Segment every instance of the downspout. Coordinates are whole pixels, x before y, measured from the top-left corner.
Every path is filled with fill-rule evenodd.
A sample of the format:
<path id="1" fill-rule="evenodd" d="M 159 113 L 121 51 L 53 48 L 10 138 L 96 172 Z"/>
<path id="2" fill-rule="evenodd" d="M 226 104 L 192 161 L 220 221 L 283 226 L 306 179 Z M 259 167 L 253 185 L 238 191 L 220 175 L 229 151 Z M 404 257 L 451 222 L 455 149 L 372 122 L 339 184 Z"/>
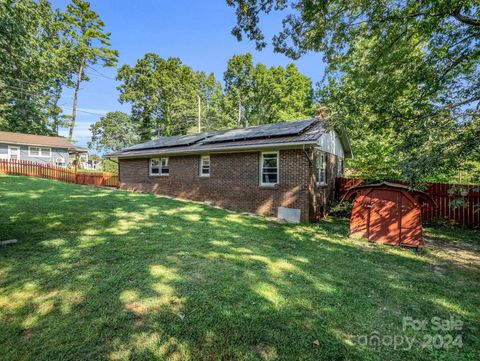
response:
<path id="1" fill-rule="evenodd" d="M 305 145 L 303 145 L 303 151 L 307 159 L 312 167 L 314 167 L 314 166 L 313 162 L 308 153 L 306 150 Z"/>
<path id="2" fill-rule="evenodd" d="M 313 171 L 314 165 L 312 160 L 306 149 L 305 145 L 303 145 L 303 151 L 309 163 L 312 168 L 309 172 L 309 183 L 308 187 L 309 191 L 309 217 L 308 215 L 309 221 L 316 220 L 316 209 L 314 205 L 316 203 L 315 200 L 315 187 L 311 185 L 311 171 Z"/>

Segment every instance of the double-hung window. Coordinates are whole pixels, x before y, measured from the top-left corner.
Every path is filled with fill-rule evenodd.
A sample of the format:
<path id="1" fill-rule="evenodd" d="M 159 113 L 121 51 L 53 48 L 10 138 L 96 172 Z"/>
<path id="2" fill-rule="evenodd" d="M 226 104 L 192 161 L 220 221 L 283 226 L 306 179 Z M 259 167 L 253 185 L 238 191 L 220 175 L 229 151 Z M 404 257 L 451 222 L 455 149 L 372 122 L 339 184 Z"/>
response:
<path id="1" fill-rule="evenodd" d="M 210 175 L 210 155 L 200 156 L 200 176 L 205 177 L 209 177 Z"/>
<path id="2" fill-rule="evenodd" d="M 6 159 L 15 160 L 20 160 L 20 147 L 14 146 L 9 146 L 8 149 L 8 158 Z"/>
<path id="3" fill-rule="evenodd" d="M 164 157 L 166 158 L 154 158 L 150 159 L 149 168 L 149 175 L 152 176 L 169 176 L 168 158 Z"/>
<path id="4" fill-rule="evenodd" d="M 278 184 L 279 172 L 279 152 L 264 152 L 261 154 L 260 171 L 260 184 L 263 186 L 272 186 Z"/>
<path id="5" fill-rule="evenodd" d="M 42 147 L 30 146 L 29 145 L 28 151 L 28 155 L 32 157 L 41 157 L 50 158 L 51 156 L 51 148 Z"/>
<path id="6" fill-rule="evenodd" d="M 317 184 L 320 185 L 326 185 L 327 183 L 326 173 L 327 171 L 327 156 L 325 152 L 319 150 L 317 154 L 317 163 L 318 175 Z"/>

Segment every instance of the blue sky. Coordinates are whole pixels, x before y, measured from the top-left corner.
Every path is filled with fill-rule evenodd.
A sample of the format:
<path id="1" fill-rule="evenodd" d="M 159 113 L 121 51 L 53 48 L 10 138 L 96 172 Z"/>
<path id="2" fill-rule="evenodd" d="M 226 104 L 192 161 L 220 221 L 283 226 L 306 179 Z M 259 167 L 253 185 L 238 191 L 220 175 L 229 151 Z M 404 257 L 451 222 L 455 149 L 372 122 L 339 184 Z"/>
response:
<path id="1" fill-rule="evenodd" d="M 292 61 L 283 55 L 274 53 L 270 46 L 260 52 L 255 50 L 255 44 L 246 40 L 239 42 L 229 33 L 235 24 L 234 8 L 228 7 L 225 0 L 196 1 L 152 0 L 133 1 L 129 0 L 91 0 L 91 7 L 99 13 L 106 25 L 106 30 L 112 33 L 111 38 L 112 46 L 120 52 L 118 67 L 124 64 L 132 65 L 147 52 L 154 52 L 163 57 L 178 57 L 186 64 L 197 70 L 202 70 L 208 73 L 213 72 L 218 79 L 222 80 L 228 59 L 233 55 L 251 52 L 255 63 L 261 62 L 269 66 L 285 65 Z M 89 126 L 107 112 L 117 110 L 129 112 L 129 106 L 120 104 L 118 100 L 117 83 L 114 79 L 116 75 L 116 69 L 96 66 L 96 71 L 89 70 L 91 81 L 82 84 L 78 104 L 77 122 L 73 138 L 81 145 L 85 145 L 90 138 Z M 323 75 L 324 65 L 321 54 L 309 54 L 294 62 L 300 70 L 314 81 L 320 81 Z M 277 13 L 262 19 L 262 25 L 268 40 L 281 28 L 282 14 Z M 73 90 L 67 88 L 60 103 L 67 113 L 71 112 Z M 51 2 L 54 7 L 64 9 L 69 2 L 65 0 L 55 0 Z M 66 135 L 66 129 L 61 134 Z"/>

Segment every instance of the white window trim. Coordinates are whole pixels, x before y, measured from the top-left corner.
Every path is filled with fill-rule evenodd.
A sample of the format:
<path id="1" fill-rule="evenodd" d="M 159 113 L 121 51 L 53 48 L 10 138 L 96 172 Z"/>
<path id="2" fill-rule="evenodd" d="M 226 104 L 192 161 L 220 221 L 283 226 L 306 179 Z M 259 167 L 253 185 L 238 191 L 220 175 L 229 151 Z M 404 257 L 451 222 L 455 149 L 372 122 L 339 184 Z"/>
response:
<path id="1" fill-rule="evenodd" d="M 278 183 L 279 185 L 280 171 L 280 162 L 279 151 L 264 151 L 266 152 L 261 152 L 260 161 L 260 167 L 259 171 L 260 171 L 259 175 L 260 181 L 260 186 L 263 187 L 275 187 Z M 276 154 L 277 158 L 277 166 L 276 164 L 277 170 L 277 182 L 275 183 L 264 183 L 263 180 L 263 159 L 264 155 L 268 155 L 269 154 Z"/>
<path id="2" fill-rule="evenodd" d="M 18 160 L 21 160 L 21 148 L 18 146 L 8 146 L 8 159 L 11 160 L 11 149 L 17 149 L 18 151 Z"/>
<path id="3" fill-rule="evenodd" d="M 324 151 L 320 149 L 318 149 L 317 152 L 317 157 L 319 157 L 321 152 L 322 155 L 323 153 L 323 159 L 322 168 L 318 167 L 318 161 L 317 164 L 317 186 L 327 186 L 327 152 Z M 325 181 L 320 181 L 320 170 L 323 169 L 324 171 L 325 177 Z"/>
<path id="4" fill-rule="evenodd" d="M 29 146 L 28 149 L 28 156 L 31 157 L 50 158 L 51 158 L 52 154 L 52 152 L 51 148 L 47 147 L 35 146 Z M 39 153 L 38 155 L 32 155 L 31 152 L 31 148 L 37 148 Z M 43 150 L 48 149 L 49 154 L 47 155 L 43 155 L 42 148 Z"/>
<path id="5" fill-rule="evenodd" d="M 210 155 L 202 155 L 201 157 L 200 155 L 200 159 L 199 176 L 202 177 L 210 177 L 211 172 L 211 168 Z M 208 170 L 208 174 L 205 174 L 201 171 L 203 171 L 203 163 L 205 158 L 208 158 L 209 163 Z"/>
<path id="6" fill-rule="evenodd" d="M 164 174 L 161 172 L 162 168 L 162 160 L 165 159 L 166 159 L 166 166 L 168 166 L 168 161 L 169 161 L 168 157 L 161 157 L 159 158 L 149 158 L 149 176 L 157 177 L 158 176 L 169 176 L 170 174 L 171 173 Z M 157 174 L 152 173 L 152 160 L 155 160 L 153 159 L 158 159 L 160 163 L 159 168 L 159 173 Z"/>

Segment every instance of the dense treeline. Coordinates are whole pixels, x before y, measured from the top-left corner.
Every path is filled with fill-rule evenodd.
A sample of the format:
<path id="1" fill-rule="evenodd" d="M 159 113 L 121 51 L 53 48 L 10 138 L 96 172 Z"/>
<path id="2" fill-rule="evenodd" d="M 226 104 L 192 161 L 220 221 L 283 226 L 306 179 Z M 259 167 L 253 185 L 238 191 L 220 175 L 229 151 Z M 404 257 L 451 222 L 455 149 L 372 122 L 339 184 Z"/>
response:
<path id="1" fill-rule="evenodd" d="M 234 56 L 228 61 L 224 78 L 224 85 L 212 74 L 194 70 L 177 58 L 162 59 L 157 54 L 147 54 L 132 66 L 124 65 L 118 69 L 119 91 L 119 102 L 131 104 L 131 116 L 118 112 L 109 113 L 92 126 L 92 147 L 102 150 L 113 149 L 161 135 L 173 135 L 196 131 L 199 117 L 203 130 L 267 123 L 311 116 L 313 112 L 313 88 L 309 78 L 301 74 L 293 63 L 285 67 L 267 67 L 262 64 L 254 64 L 250 54 Z M 58 134 L 59 129 L 68 128 L 69 138 L 73 137 L 76 118 L 77 100 L 81 83 L 90 80 L 94 65 L 116 66 L 118 55 L 109 42 L 110 34 L 103 30 L 105 25 L 98 14 L 90 8 L 90 4 L 83 0 L 73 0 L 64 10 L 54 9 L 47 0 L 0 0 L 0 130 L 50 135 Z M 65 89 L 74 95 L 63 94 L 63 103 L 70 102 L 68 106 L 61 108 L 59 102 Z"/>
<path id="2" fill-rule="evenodd" d="M 294 64 L 269 68 L 261 63 L 254 65 L 251 54 L 233 56 L 228 62 L 224 77 L 225 86 L 212 75 L 201 71 L 195 71 L 177 58 L 164 59 L 155 54 L 146 54 L 143 58 L 138 60 L 134 66 L 124 65 L 118 71 L 117 79 L 122 82 L 118 88 L 120 92 L 120 102 L 130 103 L 132 108 L 131 116 L 118 112 L 109 113 L 92 126 L 92 139 L 91 146 L 101 150 L 115 150 L 138 141 L 145 141 L 157 136 L 184 134 L 199 131 L 203 131 L 263 124 L 311 117 L 314 113 L 313 89 L 311 80 L 299 72 Z"/>
<path id="3" fill-rule="evenodd" d="M 47 135 L 57 134 L 60 127 L 69 128 L 69 137 L 72 138 L 75 123 L 77 99 L 81 82 L 89 80 L 87 69 L 98 63 L 107 66 L 115 66 L 119 52 L 111 49 L 109 41 L 110 34 L 103 31 L 104 24 L 96 12 L 90 9 L 90 3 L 82 0 L 73 0 L 64 11 L 53 9 L 47 0 L 0 0 L 0 130 L 4 130 Z M 58 104 L 64 90 L 69 88 L 73 90 L 71 109 L 71 115 L 66 116 Z"/>
<path id="4" fill-rule="evenodd" d="M 328 66 L 325 81 L 319 89 L 320 101 L 329 108 L 331 123 L 344 125 L 348 129 L 357 159 L 349 164 L 353 173 L 363 177 L 447 180 L 462 168 L 471 174 L 480 157 L 480 8 L 478 0 L 453 1 L 449 0 L 389 0 L 381 1 L 335 0 L 328 1 L 226 0 L 236 10 L 237 23 L 232 32 L 240 41 L 244 35 L 254 41 L 259 49 L 265 47 L 266 41 L 260 25 L 263 17 L 280 9 L 284 15 L 282 30 L 272 38 L 272 44 L 276 51 L 296 59 L 308 52 L 321 52 Z"/>
<path id="5" fill-rule="evenodd" d="M 224 76 L 225 87 L 211 74 L 200 71 L 195 72 L 192 68 L 184 64 L 177 58 L 162 59 L 157 54 L 147 54 L 133 66 L 125 65 L 119 69 L 117 79 L 123 83 L 118 87 L 120 91 L 120 101 L 130 103 L 132 107 L 132 121 L 136 124 L 141 141 L 150 139 L 154 136 L 182 134 L 197 129 L 199 119 L 202 130 L 206 130 L 262 124 L 308 117 L 313 115 L 313 92 L 311 80 L 299 72 L 295 65 L 290 64 L 285 68 L 280 66 L 268 68 L 262 64 L 253 64 L 251 54 L 233 56 L 229 61 Z"/>
<path id="6" fill-rule="evenodd" d="M 349 174 L 361 177 L 448 181 L 460 171 L 473 181 L 478 176 L 480 153 L 480 10 L 475 1 L 387 1 L 380 7 L 374 2 L 335 0 L 327 3 L 306 1 L 247 1 L 227 0 L 236 9 L 237 21 L 232 33 L 240 39 L 245 35 L 261 49 L 267 44 L 259 25 L 261 17 L 277 9 L 285 12 L 284 29 L 272 39 L 275 50 L 295 59 L 310 51 L 322 53 L 327 66 L 325 81 L 315 85 L 292 64 L 276 68 L 254 63 L 251 54 L 235 55 L 229 59 L 222 80 L 199 69 L 193 69 L 176 57 L 164 59 L 153 53 L 146 54 L 134 64 L 120 66 L 117 73 L 119 101 L 131 105 L 131 115 L 112 111 L 92 125 L 91 147 L 103 151 L 116 149 L 157 136 L 181 134 L 198 131 L 198 119 L 203 130 L 245 126 L 311 117 L 321 104 L 322 114 L 331 126 L 344 127 L 348 130 L 356 158 L 347 164 Z M 86 0 L 74 0 L 63 10 L 53 9 L 47 0 L 0 0 L 0 129 L 37 134 L 57 134 L 60 128 L 68 128 L 70 137 L 74 135 L 77 99 L 81 83 L 89 80 L 89 73 L 94 65 L 117 66 L 118 52 L 112 48 L 103 21 Z M 67 108 L 60 108 L 59 101 L 64 90 L 73 91 Z"/>

